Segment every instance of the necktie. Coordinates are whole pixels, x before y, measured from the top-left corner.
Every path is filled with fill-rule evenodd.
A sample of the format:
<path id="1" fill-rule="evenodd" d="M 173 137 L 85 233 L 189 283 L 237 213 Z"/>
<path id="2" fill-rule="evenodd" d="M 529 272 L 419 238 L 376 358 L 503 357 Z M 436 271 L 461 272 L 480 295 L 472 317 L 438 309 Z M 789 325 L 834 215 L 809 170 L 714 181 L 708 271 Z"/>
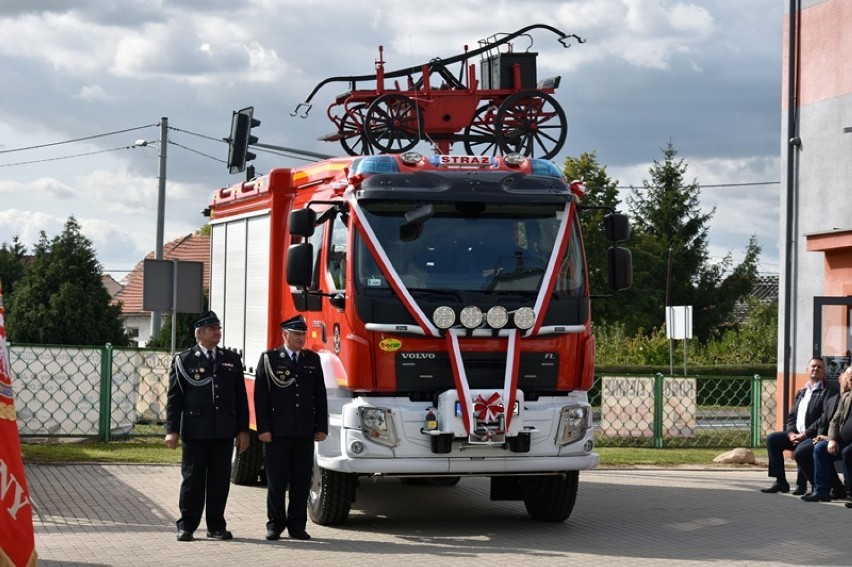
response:
<path id="1" fill-rule="evenodd" d="M 292 360 L 294 364 L 298 364 L 298 353 L 294 352 L 292 354 Z"/>
<path id="2" fill-rule="evenodd" d="M 215 362 L 214 353 L 212 350 L 208 350 L 207 352 L 207 356 L 211 364 Z"/>

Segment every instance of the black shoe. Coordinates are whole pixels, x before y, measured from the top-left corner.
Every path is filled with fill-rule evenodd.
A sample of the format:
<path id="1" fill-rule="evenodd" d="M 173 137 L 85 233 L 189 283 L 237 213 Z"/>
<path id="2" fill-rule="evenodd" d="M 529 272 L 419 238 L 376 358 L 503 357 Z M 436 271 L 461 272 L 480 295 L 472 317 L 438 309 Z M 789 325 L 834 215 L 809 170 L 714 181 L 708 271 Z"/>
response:
<path id="1" fill-rule="evenodd" d="M 808 488 L 799 486 L 792 493 L 793 495 L 800 496 L 804 495 L 807 493 L 807 489 Z"/>
<path id="2" fill-rule="evenodd" d="M 215 530 L 213 531 L 207 531 L 207 538 L 221 541 L 234 539 L 231 532 L 227 530 Z"/>
<path id="3" fill-rule="evenodd" d="M 766 493 L 789 493 L 789 484 L 783 484 L 776 482 L 768 488 L 762 489 L 761 488 L 761 492 Z"/>
<path id="4" fill-rule="evenodd" d="M 177 541 L 186 542 L 193 541 L 193 536 L 192 532 L 183 529 L 179 529 L 177 533 Z"/>
<path id="5" fill-rule="evenodd" d="M 832 490 L 830 494 L 831 499 L 834 500 L 843 500 L 847 499 L 847 494 L 845 490 Z"/>
<path id="6" fill-rule="evenodd" d="M 273 529 L 268 529 L 265 538 L 270 541 L 279 540 L 281 532 Z"/>
<path id="7" fill-rule="evenodd" d="M 846 508 L 852 508 L 852 502 L 846 502 L 845 505 Z"/>
<path id="8" fill-rule="evenodd" d="M 302 530 L 290 530 L 289 535 L 291 539 L 302 540 L 308 540 L 312 538 L 306 531 Z"/>
<path id="9" fill-rule="evenodd" d="M 802 500 L 808 502 L 830 502 L 832 498 L 828 495 L 821 495 L 815 492 L 804 495 L 801 498 Z"/>

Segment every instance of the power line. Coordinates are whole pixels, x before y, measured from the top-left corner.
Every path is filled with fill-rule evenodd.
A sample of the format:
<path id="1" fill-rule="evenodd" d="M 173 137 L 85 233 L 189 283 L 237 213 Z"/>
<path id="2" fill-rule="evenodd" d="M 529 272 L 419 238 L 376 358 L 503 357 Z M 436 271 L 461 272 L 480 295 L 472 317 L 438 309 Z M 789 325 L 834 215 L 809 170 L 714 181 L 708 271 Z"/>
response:
<path id="1" fill-rule="evenodd" d="M 714 184 L 705 184 L 697 183 L 696 185 L 700 188 L 723 188 L 734 187 L 751 186 L 772 185 L 776 185 L 780 184 L 780 181 L 763 181 L 761 182 L 744 182 L 736 183 Z M 647 187 L 643 184 L 641 185 L 621 185 L 616 187 L 616 189 L 640 189 L 655 188 L 653 187 Z"/>
<path id="2" fill-rule="evenodd" d="M 189 147 L 185 146 L 174 141 L 170 139 L 168 143 L 184 149 L 191 152 L 213 160 L 219 162 L 223 163 L 227 163 L 226 160 L 220 159 Z"/>
<path id="3" fill-rule="evenodd" d="M 172 130 L 185 133 L 192 135 L 209 140 L 214 141 L 221 143 L 226 143 L 228 140 L 221 138 L 217 138 L 203 134 L 198 133 L 170 126 L 169 129 Z"/>
<path id="4" fill-rule="evenodd" d="M 89 140 L 108 136 L 157 126 L 157 124 L 152 124 L 148 125 L 142 126 L 98 134 L 69 140 L 18 148 L 4 150 L 0 150 L 0 154 L 36 149 Z M 72 158 L 77 156 L 68 156 Z M 56 158 L 60 160 L 65 158 Z M 46 162 L 50 160 L 42 160 Z M 82 155 L 89 155 L 87 154 L 79 154 Z"/>
<path id="5" fill-rule="evenodd" d="M 115 148 L 89 152 L 66 156 L 49 158 L 5 164 L 0 164 L 0 167 L 7 167 L 39 163 L 53 161 L 68 159 L 87 156 L 128 149 L 131 149 L 135 146 L 124 146 Z"/>

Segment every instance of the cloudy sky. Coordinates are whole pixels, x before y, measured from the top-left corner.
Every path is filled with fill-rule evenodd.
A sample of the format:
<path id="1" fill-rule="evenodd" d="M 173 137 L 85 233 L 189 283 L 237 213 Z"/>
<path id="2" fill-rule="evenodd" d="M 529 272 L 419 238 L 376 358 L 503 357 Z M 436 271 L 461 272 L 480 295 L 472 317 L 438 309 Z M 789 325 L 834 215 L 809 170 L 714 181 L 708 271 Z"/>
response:
<path id="1" fill-rule="evenodd" d="M 232 110 L 253 105 L 262 125 L 254 131 L 262 143 L 326 154 L 343 154 L 339 144 L 316 140 L 334 130 L 325 109 L 347 85 L 329 84 L 316 95 L 308 118 L 290 116 L 317 83 L 328 77 L 373 74 L 380 44 L 388 71 L 423 64 L 437 57 L 448 58 L 479 46 L 479 41 L 533 24 L 547 24 L 587 40 L 566 49 L 546 30 L 531 31 L 539 78 L 560 75 L 562 83 L 554 96 L 567 114 L 568 140 L 554 162 L 592 150 L 619 186 L 641 186 L 653 161 L 662 159 L 662 148 L 671 142 L 688 165 L 688 176 L 702 184 L 701 207 L 717 209 L 710 227 L 710 255 L 740 260 L 752 233 L 762 246 L 761 272 L 778 273 L 783 2 L 776 0 L 523 0 L 432 0 L 424 3 L 405 0 L 115 0 L 0 0 L 0 244 L 17 236 L 30 247 L 42 231 L 52 239 L 72 214 L 94 245 L 103 268 L 119 279 L 156 245 L 159 126 L 161 117 L 168 117 L 165 241 L 193 232 L 207 221 L 201 214 L 214 190 L 243 179 L 227 173 L 225 163 Z M 305 164 L 306 160 L 257 151 L 256 171 Z M 518 38 L 513 49 L 527 51 L 530 41 Z"/>

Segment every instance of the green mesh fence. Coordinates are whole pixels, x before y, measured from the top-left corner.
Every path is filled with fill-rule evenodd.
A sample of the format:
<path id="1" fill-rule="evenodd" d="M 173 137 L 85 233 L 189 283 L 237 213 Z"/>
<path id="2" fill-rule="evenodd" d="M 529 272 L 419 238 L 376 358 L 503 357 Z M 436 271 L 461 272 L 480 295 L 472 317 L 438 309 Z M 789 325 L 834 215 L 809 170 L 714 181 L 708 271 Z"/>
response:
<path id="1" fill-rule="evenodd" d="M 594 387 L 588 394 L 594 407 L 596 445 L 604 447 L 761 447 L 768 432 L 774 429 L 776 410 L 776 378 L 764 379 L 758 376 L 667 376 L 656 374 L 645 376 L 638 375 L 624 376 L 608 375 L 596 376 Z"/>
<path id="2" fill-rule="evenodd" d="M 104 440 L 128 436 L 164 436 L 165 406 L 171 355 L 167 352 L 144 349 L 118 349 L 107 345 L 101 348 L 46 345 L 9 345 L 9 358 L 13 381 L 17 419 L 21 437 L 89 437 Z"/>
<path id="3" fill-rule="evenodd" d="M 171 355 L 167 352 L 148 349 L 38 345 L 8 345 L 20 436 L 25 437 L 78 437 L 105 440 L 135 436 L 163 437 L 168 377 Z M 653 375 L 598 375 L 588 396 L 593 407 L 596 445 L 606 447 L 714 447 L 763 446 L 767 433 L 774 428 L 776 412 L 776 378 L 763 379 L 759 376 L 667 376 Z"/>

